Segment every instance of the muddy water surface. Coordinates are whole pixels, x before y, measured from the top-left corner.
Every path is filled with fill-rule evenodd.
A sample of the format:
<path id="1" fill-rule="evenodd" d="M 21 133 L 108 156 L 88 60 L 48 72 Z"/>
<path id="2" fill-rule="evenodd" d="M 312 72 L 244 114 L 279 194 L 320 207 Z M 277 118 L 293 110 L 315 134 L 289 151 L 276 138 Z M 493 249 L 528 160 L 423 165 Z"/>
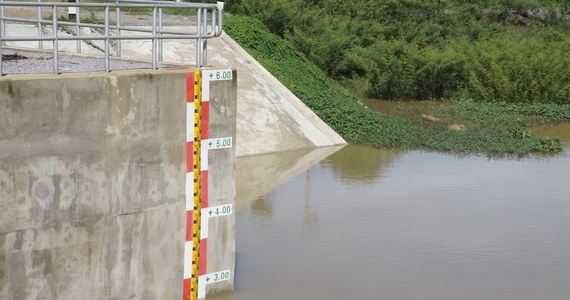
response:
<path id="1" fill-rule="evenodd" d="M 414 151 L 382 150 L 349 145 L 295 176 L 267 194 L 244 200 L 237 216 L 237 256 L 236 292 L 210 299 L 305 299 L 484 300 L 493 299 L 534 300 L 538 299 L 567 300 L 570 296 L 570 151 L 556 157 L 515 160 L 478 157 L 459 157 L 443 154 Z"/>
<path id="2" fill-rule="evenodd" d="M 391 100 L 369 99 L 362 99 L 363 103 L 374 110 L 390 115 L 397 115 L 414 116 L 419 117 L 423 114 L 430 113 L 435 109 L 443 105 L 448 105 L 452 103 L 451 101 L 447 100 Z"/>
<path id="3" fill-rule="evenodd" d="M 549 124 L 537 127 L 532 130 L 538 135 L 543 136 L 556 137 L 568 143 L 570 140 L 570 123 L 562 123 L 558 124 Z"/>

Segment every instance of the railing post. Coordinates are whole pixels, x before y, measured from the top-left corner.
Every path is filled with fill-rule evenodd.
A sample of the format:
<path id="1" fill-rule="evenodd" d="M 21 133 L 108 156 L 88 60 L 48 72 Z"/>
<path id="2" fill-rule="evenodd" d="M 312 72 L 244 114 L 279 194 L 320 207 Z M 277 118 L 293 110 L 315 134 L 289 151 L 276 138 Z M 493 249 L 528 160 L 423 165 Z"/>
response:
<path id="1" fill-rule="evenodd" d="M 163 24 L 163 12 L 162 8 L 158 8 L 159 13 L 158 14 L 158 27 L 159 25 L 158 31 L 158 35 L 161 36 L 162 36 Z M 163 61 L 163 39 L 161 38 L 159 39 L 158 40 L 158 61 L 161 62 Z"/>
<path id="2" fill-rule="evenodd" d="M 217 10 L 213 8 L 212 7 L 211 14 L 211 31 L 209 31 L 207 32 L 208 36 L 210 36 L 210 32 L 212 36 L 216 36 L 217 31 L 216 28 L 216 22 Z"/>
<path id="3" fill-rule="evenodd" d="M 196 42 L 196 65 L 197 67 L 201 67 L 201 16 L 202 12 L 200 7 L 198 10 L 197 8 L 197 17 L 196 28 L 198 36 Z"/>
<path id="4" fill-rule="evenodd" d="M 121 35 L 121 29 L 120 31 L 121 21 L 121 17 L 120 8 L 118 5 L 116 8 L 116 35 L 119 36 Z M 121 57 L 121 40 L 117 38 L 116 43 L 117 47 L 116 54 L 117 57 Z M 119 0 L 116 0 L 116 4 L 119 4 Z"/>
<path id="5" fill-rule="evenodd" d="M 59 56 L 58 58 L 59 52 L 59 42 L 57 38 L 58 34 L 57 33 L 57 6 L 53 5 L 52 4 L 51 11 L 51 22 L 53 41 L 53 73 L 57 75 L 58 73 L 59 75 Z"/>
<path id="6" fill-rule="evenodd" d="M 153 6 L 152 13 L 152 69 L 155 70 L 157 69 L 156 55 L 157 41 L 156 37 L 157 33 L 157 13 L 156 6 Z"/>
<path id="7" fill-rule="evenodd" d="M 80 11 L 80 7 L 76 7 L 76 35 L 79 36 L 81 35 L 81 28 L 80 24 L 81 22 Z M 77 53 L 81 53 L 81 40 L 77 39 L 79 40 L 76 41 Z M 79 2 L 79 0 L 76 1 Z"/>
<path id="8" fill-rule="evenodd" d="M 207 64 L 207 39 L 203 38 L 201 43 L 201 47 L 202 57 L 201 66 L 206 66 Z M 203 14 L 202 23 L 203 21 L 202 27 L 202 31 L 201 35 L 204 36 L 207 34 L 207 25 L 208 9 L 203 9 Z"/>
<path id="9" fill-rule="evenodd" d="M 104 28 L 105 46 L 105 50 L 104 48 L 105 54 L 105 72 L 110 72 L 109 45 L 109 6 L 105 6 L 104 16 L 105 20 L 104 21 Z"/>
<path id="10" fill-rule="evenodd" d="M 4 44 L 4 42 L 2 40 L 2 39 L 5 35 L 4 26 L 5 26 L 4 21 L 4 7 L 0 5 L 0 77 L 3 76 L 3 68 L 2 51 L 2 47 Z M 0 4 L 2 2 L 4 2 L 4 0 L 0 0 Z"/>
<path id="11" fill-rule="evenodd" d="M 207 66 L 207 44 L 208 40 L 207 39 L 203 39 L 202 42 L 202 62 L 201 66 Z"/>
<path id="12" fill-rule="evenodd" d="M 37 15 L 37 26 L 38 36 L 41 37 L 43 36 L 43 26 L 41 22 L 43 21 L 43 13 L 42 8 L 43 7 L 39 6 L 37 8 L 38 17 Z M 43 49 L 43 41 L 38 41 L 38 47 L 39 49 Z M 41 0 L 37 0 L 38 3 L 41 3 Z"/>
<path id="13" fill-rule="evenodd" d="M 222 4 L 222 8 L 219 12 L 218 19 L 218 25 L 216 35 L 219 36 L 223 33 L 223 6 Z"/>
<path id="14" fill-rule="evenodd" d="M 1 37 L 5 37 L 5 29 L 4 10 L 4 6 L 0 6 L 0 35 Z M 0 47 L 4 46 L 5 43 L 3 41 L 1 42 L 0 43 Z M 0 2 L 4 2 L 4 0 L 0 0 Z M 1 52 L 0 54 L 1 56 Z"/>
<path id="15" fill-rule="evenodd" d="M 2 77 L 4 75 L 3 72 L 3 68 L 2 51 L 2 45 L 0 41 L 0 77 Z M 0 40 L 3 36 L 0 35 Z"/>

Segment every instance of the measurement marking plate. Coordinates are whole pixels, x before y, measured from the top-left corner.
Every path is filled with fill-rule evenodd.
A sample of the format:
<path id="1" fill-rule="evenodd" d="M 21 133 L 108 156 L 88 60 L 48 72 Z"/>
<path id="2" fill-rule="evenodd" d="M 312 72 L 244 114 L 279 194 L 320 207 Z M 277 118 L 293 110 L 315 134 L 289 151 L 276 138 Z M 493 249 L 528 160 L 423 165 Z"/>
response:
<path id="1" fill-rule="evenodd" d="M 210 150 L 223 149 L 231 148 L 233 145 L 233 138 L 231 137 L 224 137 L 220 138 L 211 138 L 206 140 L 202 142 L 202 146 L 205 147 Z"/>
<path id="2" fill-rule="evenodd" d="M 203 78 L 206 78 L 212 81 L 233 80 L 233 71 L 230 69 L 226 69 L 222 70 L 204 70 L 203 73 Z"/>
<path id="3" fill-rule="evenodd" d="M 223 205 L 210 207 L 202 209 L 202 215 L 205 216 L 212 217 L 216 217 L 230 215 L 232 214 L 233 210 L 232 204 L 226 204 L 228 205 Z"/>

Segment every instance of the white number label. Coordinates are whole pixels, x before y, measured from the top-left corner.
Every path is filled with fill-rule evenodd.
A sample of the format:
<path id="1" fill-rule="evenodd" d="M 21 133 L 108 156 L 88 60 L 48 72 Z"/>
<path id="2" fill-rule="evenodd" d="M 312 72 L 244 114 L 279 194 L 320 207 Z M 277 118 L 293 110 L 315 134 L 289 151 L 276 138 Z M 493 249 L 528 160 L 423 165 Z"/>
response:
<path id="1" fill-rule="evenodd" d="M 208 217 L 215 217 L 228 215 L 232 214 L 233 209 L 231 204 L 226 205 L 217 206 L 206 208 L 205 211 L 206 209 L 205 214 L 206 213 Z"/>
<path id="2" fill-rule="evenodd" d="M 224 138 L 217 138 L 209 139 L 207 143 L 208 147 L 208 149 L 220 149 L 231 148 L 233 144 L 233 138 L 231 137 L 226 137 Z"/>
<path id="3" fill-rule="evenodd" d="M 204 71 L 207 78 L 211 81 L 230 80 L 232 80 L 233 76 L 233 72 L 230 68 L 226 70 L 210 71 Z"/>
<path id="4" fill-rule="evenodd" d="M 205 281 L 206 279 L 206 284 L 215 283 L 217 282 L 230 280 L 230 270 L 226 270 L 221 272 L 211 273 L 204 276 L 206 276 Z"/>

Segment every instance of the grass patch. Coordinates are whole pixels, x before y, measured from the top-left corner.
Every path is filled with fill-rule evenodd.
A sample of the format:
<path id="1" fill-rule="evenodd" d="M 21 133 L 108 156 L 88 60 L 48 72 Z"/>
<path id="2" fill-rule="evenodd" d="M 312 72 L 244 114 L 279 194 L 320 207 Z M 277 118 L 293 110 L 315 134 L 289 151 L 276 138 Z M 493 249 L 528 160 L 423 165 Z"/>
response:
<path id="1" fill-rule="evenodd" d="M 229 34 L 257 60 L 275 76 L 332 128 L 350 143 L 387 147 L 415 148 L 462 153 L 507 154 L 523 155 L 532 152 L 557 152 L 561 150 L 560 142 L 556 139 L 536 137 L 529 133 L 525 134 L 526 128 L 522 120 L 506 127 L 507 122 L 503 113 L 513 111 L 510 115 L 516 119 L 517 115 L 530 114 L 538 110 L 544 110 L 543 116 L 556 115 L 563 119 L 567 118 L 563 108 L 543 107 L 539 105 L 531 107 L 506 106 L 497 110 L 490 106 L 482 106 L 476 109 L 477 104 L 468 101 L 462 102 L 453 110 L 446 112 L 448 116 L 473 122 L 460 131 L 455 131 L 448 128 L 449 122 L 430 122 L 395 116 L 388 116 L 373 111 L 360 102 L 358 98 L 328 77 L 317 67 L 296 50 L 285 40 L 273 34 L 259 21 L 251 17 L 237 16 L 226 16 L 224 29 Z M 478 117 L 488 116 L 475 126 Z M 498 122 L 489 122 L 489 117 Z"/>
<path id="2" fill-rule="evenodd" d="M 104 24 L 104 20 L 96 15 L 94 11 L 90 11 L 88 15 L 84 14 L 80 16 L 80 23 L 85 24 Z M 74 19 L 70 19 L 67 15 L 61 15 L 58 17 L 58 21 L 65 22 L 75 22 L 75 20 Z M 53 19 L 51 15 L 46 17 L 43 19 L 49 20 Z M 67 25 L 70 26 L 75 26 L 73 25 Z"/>
<path id="3" fill-rule="evenodd" d="M 557 138 L 547 137 L 536 137 L 532 134 L 531 129 L 536 126 L 554 122 L 559 122 L 570 121 L 570 105 L 546 104 L 519 104 L 503 102 L 480 102 L 468 99 L 454 101 L 453 105 L 447 106 L 441 106 L 436 109 L 436 113 L 441 115 L 447 124 L 451 123 L 463 125 L 470 130 L 478 131 L 490 135 L 501 135 L 516 139 L 527 141 L 534 141 L 534 147 L 540 151 L 549 152 L 557 152 L 561 150 L 560 142 Z"/>

